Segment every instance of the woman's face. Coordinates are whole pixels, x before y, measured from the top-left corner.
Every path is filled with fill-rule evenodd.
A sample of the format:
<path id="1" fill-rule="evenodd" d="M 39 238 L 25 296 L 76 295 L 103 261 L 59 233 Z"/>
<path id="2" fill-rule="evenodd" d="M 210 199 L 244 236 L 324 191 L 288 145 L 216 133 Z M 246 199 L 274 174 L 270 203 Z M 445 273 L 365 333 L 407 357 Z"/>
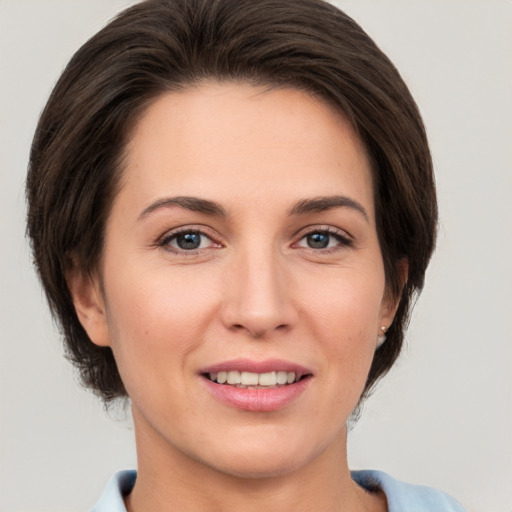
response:
<path id="1" fill-rule="evenodd" d="M 344 448 L 345 423 L 363 391 L 380 328 L 391 323 L 394 307 L 386 298 L 383 264 L 377 237 L 370 166 L 362 144 L 345 119 L 326 104 L 294 89 L 263 90 L 246 85 L 209 83 L 185 91 L 165 94 L 154 102 L 139 121 L 129 144 L 123 179 L 108 220 L 101 271 L 102 285 L 92 285 L 81 318 L 95 344 L 111 346 L 132 404 L 139 451 L 145 457 L 165 457 L 235 475 L 256 476 L 285 474 Z"/>

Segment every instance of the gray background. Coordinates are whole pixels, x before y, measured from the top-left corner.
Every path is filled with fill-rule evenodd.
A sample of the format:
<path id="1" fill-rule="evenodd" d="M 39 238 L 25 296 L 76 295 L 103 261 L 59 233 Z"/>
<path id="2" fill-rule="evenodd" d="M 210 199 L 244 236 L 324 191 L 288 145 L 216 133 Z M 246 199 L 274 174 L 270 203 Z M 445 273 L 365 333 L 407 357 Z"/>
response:
<path id="1" fill-rule="evenodd" d="M 383 469 L 404 480 L 436 486 L 456 496 L 471 511 L 512 512 L 512 229 L 512 113 L 511 96 L 512 2 L 508 0 L 469 1 L 459 0 L 349 0 L 337 2 L 370 33 L 401 71 L 422 109 L 430 137 L 439 187 L 441 226 L 438 249 L 428 274 L 427 285 L 415 311 L 402 358 L 365 407 L 362 417 L 349 436 L 351 467 Z M 136 465 L 132 429 L 122 410 L 106 415 L 98 401 L 77 386 L 72 370 L 62 356 L 61 344 L 33 272 L 24 235 L 24 177 L 31 138 L 38 114 L 61 70 L 76 49 L 122 7 L 132 2 L 117 0 L 0 0 L 0 493 L 1 512 L 68 512 L 89 510 L 112 472 Z"/>

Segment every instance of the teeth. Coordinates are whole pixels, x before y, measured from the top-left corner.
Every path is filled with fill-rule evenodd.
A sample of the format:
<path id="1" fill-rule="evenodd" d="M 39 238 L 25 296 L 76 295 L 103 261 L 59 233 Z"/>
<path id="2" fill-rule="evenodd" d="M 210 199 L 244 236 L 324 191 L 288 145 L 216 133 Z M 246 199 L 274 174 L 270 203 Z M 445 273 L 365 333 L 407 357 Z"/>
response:
<path id="1" fill-rule="evenodd" d="M 278 371 L 276 377 L 277 384 L 286 384 L 287 382 L 287 376 L 288 376 L 287 372 L 283 371 Z"/>
<path id="2" fill-rule="evenodd" d="M 242 372 L 241 375 L 241 384 L 246 385 L 258 385 L 259 381 L 258 374 L 256 373 L 246 372 Z"/>
<path id="3" fill-rule="evenodd" d="M 241 384 L 241 377 L 240 372 L 236 371 L 229 371 L 227 374 L 227 383 L 231 385 L 237 384 Z"/>
<path id="4" fill-rule="evenodd" d="M 277 382 L 276 379 L 276 372 L 268 372 L 270 373 L 265 373 L 259 374 L 259 385 L 264 386 L 275 386 Z"/>
<path id="5" fill-rule="evenodd" d="M 223 371 L 219 372 L 213 372 L 209 374 L 209 379 L 220 384 L 226 384 L 242 387 L 250 386 L 265 387 L 270 387 L 278 385 L 282 385 L 291 384 L 300 380 L 300 375 L 295 374 L 294 372 L 276 371 L 261 373 L 230 371 L 228 372 Z"/>

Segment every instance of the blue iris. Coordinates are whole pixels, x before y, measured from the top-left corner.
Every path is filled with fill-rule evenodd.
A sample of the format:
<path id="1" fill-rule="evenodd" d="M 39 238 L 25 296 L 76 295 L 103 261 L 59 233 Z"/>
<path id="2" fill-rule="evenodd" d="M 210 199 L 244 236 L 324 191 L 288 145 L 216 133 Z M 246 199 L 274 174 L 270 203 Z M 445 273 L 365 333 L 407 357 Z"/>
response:
<path id="1" fill-rule="evenodd" d="M 318 232 L 307 235 L 307 243 L 310 248 L 320 249 L 325 248 L 329 245 L 330 235 L 326 233 Z"/>
<path id="2" fill-rule="evenodd" d="M 199 248 L 201 244 L 201 234 L 198 232 L 186 232 L 188 233 L 183 233 L 176 236 L 176 243 L 180 249 L 187 250 L 191 250 Z"/>

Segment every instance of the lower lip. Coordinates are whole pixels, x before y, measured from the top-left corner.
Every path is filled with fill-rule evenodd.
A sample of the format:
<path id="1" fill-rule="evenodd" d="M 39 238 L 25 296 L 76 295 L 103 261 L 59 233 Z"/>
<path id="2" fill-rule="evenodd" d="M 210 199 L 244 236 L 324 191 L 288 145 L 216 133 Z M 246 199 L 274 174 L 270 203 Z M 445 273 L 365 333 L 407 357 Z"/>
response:
<path id="1" fill-rule="evenodd" d="M 256 412 L 268 412 L 277 411 L 287 406 L 297 399 L 306 389 L 310 382 L 311 377 L 306 377 L 295 383 L 280 387 L 267 389 L 261 388 L 256 389 L 246 388 L 238 388 L 234 386 L 216 383 L 204 377 L 202 377 L 210 393 L 217 399 L 227 405 L 236 408 Z"/>

